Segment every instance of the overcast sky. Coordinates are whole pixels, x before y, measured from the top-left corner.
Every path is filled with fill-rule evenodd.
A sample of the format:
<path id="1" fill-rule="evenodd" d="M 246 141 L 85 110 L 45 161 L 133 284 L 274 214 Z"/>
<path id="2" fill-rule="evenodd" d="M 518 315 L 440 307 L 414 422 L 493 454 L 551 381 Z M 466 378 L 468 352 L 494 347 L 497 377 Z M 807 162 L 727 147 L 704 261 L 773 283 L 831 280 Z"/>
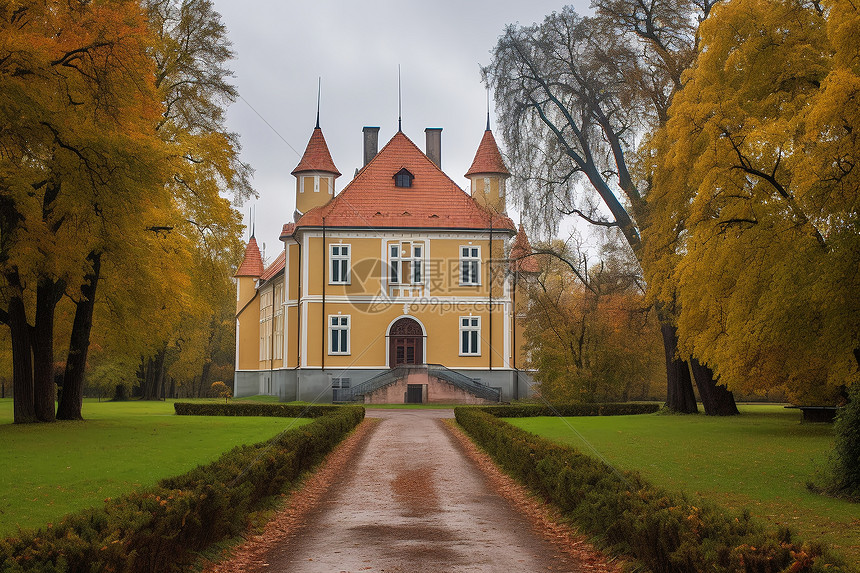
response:
<path id="1" fill-rule="evenodd" d="M 442 168 L 457 184 L 466 189 L 469 181 L 464 177 L 480 141 L 486 123 L 486 92 L 480 80 L 480 66 L 489 63 L 489 54 L 507 23 L 529 25 L 562 8 L 565 3 L 551 0 L 425 0 L 420 2 L 388 0 L 343 1 L 327 0 L 213 0 L 232 39 L 236 58 L 232 65 L 241 99 L 230 107 L 227 125 L 241 136 L 243 158 L 255 168 L 254 186 L 260 197 L 243 205 L 247 224 L 249 206 L 256 206 L 256 238 L 267 245 L 267 259 L 271 261 L 283 246 L 277 238 L 284 223 L 291 222 L 295 204 L 295 179 L 290 173 L 297 164 L 314 127 L 318 77 L 322 82 L 320 123 L 334 161 L 342 175 L 335 183 L 338 192 L 352 180 L 356 168 L 362 167 L 362 126 L 380 126 L 380 149 L 397 131 L 397 68 L 401 66 L 403 132 L 424 151 L 424 128 L 442 127 Z M 578 0 L 572 3 L 580 13 L 588 13 L 588 0 Z"/>

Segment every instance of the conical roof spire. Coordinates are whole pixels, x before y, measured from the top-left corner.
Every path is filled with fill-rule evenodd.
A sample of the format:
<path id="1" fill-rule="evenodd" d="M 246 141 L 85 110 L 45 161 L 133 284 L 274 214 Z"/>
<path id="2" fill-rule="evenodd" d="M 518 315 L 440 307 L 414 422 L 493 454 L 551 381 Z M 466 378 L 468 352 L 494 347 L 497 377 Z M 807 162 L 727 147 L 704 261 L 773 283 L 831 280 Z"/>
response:
<path id="1" fill-rule="evenodd" d="M 516 272 L 535 273 L 540 271 L 539 263 L 536 257 L 532 256 L 532 249 L 522 223 L 520 223 L 518 232 L 516 236 L 510 252 L 510 265 L 512 270 Z"/>
<path id="2" fill-rule="evenodd" d="M 491 130 L 489 128 L 489 113 L 488 115 L 488 124 L 478 148 L 476 155 L 471 166 L 465 175 L 467 177 L 479 174 L 498 174 L 506 176 L 511 176 L 505 165 Z"/>
<path id="3" fill-rule="evenodd" d="M 251 277 L 258 278 L 262 275 L 264 268 L 261 254 L 255 238 L 252 236 L 247 244 L 243 260 L 234 277 Z"/>
<path id="4" fill-rule="evenodd" d="M 301 172 L 312 171 L 331 173 L 338 177 L 342 174 L 337 169 L 333 161 L 321 129 L 317 125 L 314 129 L 301 160 L 291 174 L 294 175 Z"/>

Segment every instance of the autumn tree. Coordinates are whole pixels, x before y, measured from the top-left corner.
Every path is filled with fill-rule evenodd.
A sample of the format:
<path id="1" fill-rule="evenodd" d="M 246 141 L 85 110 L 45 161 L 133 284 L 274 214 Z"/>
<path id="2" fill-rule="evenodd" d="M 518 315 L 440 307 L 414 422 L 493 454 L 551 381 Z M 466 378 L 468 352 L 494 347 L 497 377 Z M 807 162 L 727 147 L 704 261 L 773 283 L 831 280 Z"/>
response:
<path id="1" fill-rule="evenodd" d="M 627 400 L 654 396 L 655 381 L 659 389 L 661 355 L 659 329 L 655 315 L 645 302 L 638 265 L 613 233 L 608 233 L 597 261 L 590 261 L 578 242 L 563 244 L 559 242 L 536 250 L 562 255 L 543 258 L 542 272 L 529 281 L 529 306 L 526 323 L 530 367 L 535 369 L 541 395 L 550 401 L 561 403 Z M 564 261 L 578 261 L 578 272 L 574 272 Z"/>
<path id="2" fill-rule="evenodd" d="M 681 353 L 703 358 L 731 388 L 750 394 L 785 384 L 794 400 L 805 403 L 832 403 L 840 385 L 857 381 L 860 362 L 860 184 L 858 176 L 860 113 L 860 68 L 856 35 L 860 30 L 858 7 L 842 0 L 821 3 L 773 0 L 738 0 L 716 6 L 710 19 L 701 25 L 701 47 L 684 89 L 673 98 L 668 121 L 647 145 L 653 181 L 651 236 L 655 238 L 648 279 L 664 299 L 678 301 Z"/>
<path id="3" fill-rule="evenodd" d="M 695 17 L 706 18 L 711 8 L 711 3 L 673 2 L 644 3 L 619 0 L 598 5 L 599 17 L 580 17 L 571 7 L 547 16 L 542 25 L 508 27 L 494 50 L 491 64 L 484 69 L 488 82 L 493 85 L 503 133 L 513 170 L 518 176 L 519 203 L 527 219 L 552 234 L 563 216 L 574 215 L 594 227 L 618 227 L 632 251 L 642 260 L 642 228 L 647 219 L 646 186 L 638 184 L 628 164 L 628 156 L 635 151 L 637 138 L 665 120 L 672 95 L 682 87 L 682 70 L 688 66 L 695 49 Z M 678 412 L 697 411 L 688 365 L 678 355 L 673 309 L 660 307 L 667 371 L 667 405 Z M 708 367 L 698 362 L 693 370 L 707 414 L 737 414 L 732 394 L 716 384 Z"/>
<path id="4" fill-rule="evenodd" d="M 74 293 L 99 264 L 89 256 L 95 243 L 140 235 L 147 222 L 159 218 L 158 209 L 167 202 L 163 187 L 161 143 L 152 130 L 162 110 L 155 90 L 152 62 L 147 55 L 151 37 L 138 3 L 119 0 L 115 2 L 9 2 L 0 7 L 0 110 L 4 127 L 0 134 L 0 270 L 5 308 L 0 313 L 0 319 L 9 326 L 13 353 L 16 422 L 54 420 L 54 322 L 56 306 L 66 292 Z"/>
<path id="5" fill-rule="evenodd" d="M 165 294 L 160 307 L 140 308 L 141 303 L 160 299 L 131 297 L 125 301 L 137 310 L 121 312 L 125 319 L 118 324 L 140 324 L 147 335 L 145 345 L 128 340 L 115 348 L 127 358 L 134 353 L 143 366 L 142 393 L 145 398 L 155 398 L 167 367 L 168 350 L 175 348 L 174 355 L 186 356 L 194 352 L 192 344 L 183 344 L 183 338 L 196 336 L 218 338 L 211 330 L 217 322 L 212 316 L 221 313 L 220 308 L 211 304 L 214 284 L 231 291 L 224 283 L 235 261 L 242 219 L 223 192 L 240 201 L 254 193 L 250 184 L 251 168 L 239 159 L 240 145 L 237 135 L 225 127 L 225 107 L 237 97 L 227 64 L 233 55 L 224 25 L 210 0 L 149 0 L 145 5 L 150 29 L 154 36 L 152 55 L 155 66 L 155 85 L 164 110 L 154 129 L 165 146 L 169 171 L 164 184 L 172 199 L 172 211 L 150 227 L 154 251 L 148 261 L 152 268 L 152 279 Z M 70 388 L 67 418 L 79 418 L 85 361 L 67 364 L 64 385 Z M 83 328 L 72 340 L 76 346 L 69 353 L 85 357 L 90 331 Z M 95 298 L 83 298 L 82 312 L 92 315 Z M 119 312 L 117 304 L 106 308 L 108 312 Z M 116 321 L 107 319 L 108 327 Z"/>
<path id="6" fill-rule="evenodd" d="M 185 388 L 185 392 L 192 395 L 202 395 L 215 376 L 223 378 L 225 365 L 231 374 L 235 354 L 235 289 L 231 277 L 233 269 L 237 268 L 243 254 L 242 245 L 237 241 L 231 248 L 214 251 L 199 249 L 197 255 L 201 260 L 195 264 L 191 287 L 192 299 L 190 316 L 182 323 L 183 328 L 172 344 L 176 350 L 176 357 L 168 366 L 168 374 Z"/>
<path id="7" fill-rule="evenodd" d="M 227 308 L 232 315 L 233 290 L 229 277 L 241 254 L 241 217 L 222 194 L 228 192 L 239 201 L 253 194 L 250 182 L 251 168 L 239 158 L 240 147 L 238 135 L 225 128 L 225 107 L 239 96 L 230 81 L 232 74 L 227 65 L 233 54 L 226 30 L 210 0 L 150 0 L 147 4 L 152 25 L 159 39 L 156 76 L 166 107 L 159 131 L 171 146 L 173 175 L 169 184 L 183 211 L 181 221 L 172 231 L 185 234 L 193 245 L 192 264 L 189 268 L 188 304 L 183 308 L 179 321 L 156 352 L 145 357 L 141 389 L 144 397 L 154 397 L 158 379 L 168 372 L 177 373 L 199 372 L 201 386 L 206 385 L 214 354 L 218 351 Z M 232 317 L 227 329 L 233 331 Z"/>
<path id="8" fill-rule="evenodd" d="M 75 307 L 58 417 L 80 419 L 84 370 L 99 299 L 110 324 L 123 332 L 114 339 L 130 341 L 127 352 L 148 353 L 156 341 L 168 340 L 185 304 L 195 250 L 233 250 L 240 230 L 240 218 L 221 190 L 232 190 L 238 198 L 250 194 L 249 168 L 239 161 L 235 135 L 223 129 L 223 106 L 236 92 L 217 83 L 230 75 L 222 64 L 231 55 L 220 18 L 206 0 L 141 5 L 135 1 L 91 2 L 6 3 L 1 9 L 0 79 L 4 130 L 0 134 L 0 266 L 4 307 L 0 319 L 11 327 L 17 423 L 54 418 L 54 329 L 58 300 L 67 295 Z M 135 316 L 148 320 L 115 320 Z"/>
<path id="9" fill-rule="evenodd" d="M 232 391 L 223 381 L 217 381 L 212 383 L 210 387 L 210 392 L 214 397 L 225 398 L 225 405 L 232 396 Z"/>

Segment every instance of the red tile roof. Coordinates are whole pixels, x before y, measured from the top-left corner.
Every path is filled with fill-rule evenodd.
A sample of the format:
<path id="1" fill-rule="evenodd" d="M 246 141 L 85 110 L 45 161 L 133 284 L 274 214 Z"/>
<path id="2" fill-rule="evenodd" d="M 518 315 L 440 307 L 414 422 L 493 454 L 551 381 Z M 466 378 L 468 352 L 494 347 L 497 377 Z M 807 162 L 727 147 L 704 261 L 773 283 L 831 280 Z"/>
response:
<path id="1" fill-rule="evenodd" d="M 471 166 L 465 175 L 467 177 L 479 174 L 501 174 L 507 176 L 511 176 L 505 165 L 491 130 L 487 129 L 484 133 Z"/>
<path id="2" fill-rule="evenodd" d="M 247 244 L 243 260 L 234 276 L 239 277 L 245 276 L 258 278 L 262 274 L 264 269 L 261 254 L 255 238 L 252 236 Z"/>
<path id="3" fill-rule="evenodd" d="M 260 277 L 261 282 L 272 278 L 285 268 L 285 250 L 282 250 L 278 256 L 262 273 Z"/>
<path id="4" fill-rule="evenodd" d="M 341 175 L 334 164 L 321 129 L 322 128 L 316 127 L 313 132 L 308 143 L 305 151 L 299 163 L 291 173 L 294 175 L 301 172 L 310 171 L 317 171 L 335 174 L 337 178 Z"/>
<path id="5" fill-rule="evenodd" d="M 295 223 L 288 223 L 283 225 L 282 231 L 279 237 L 280 240 L 282 241 L 289 237 L 293 236 L 295 229 Z"/>
<path id="6" fill-rule="evenodd" d="M 536 256 L 526 256 L 532 253 L 532 249 L 522 224 L 520 224 L 519 229 L 510 252 L 510 266 L 512 270 L 516 272 L 535 273 L 540 272 L 540 266 Z"/>
<path id="7" fill-rule="evenodd" d="M 489 229 L 492 217 L 492 228 L 514 233 L 516 229 L 512 221 L 506 215 L 493 215 L 462 190 L 443 172 L 402 132 L 398 132 L 337 196 L 323 206 L 311 209 L 300 218 L 295 227 L 322 226 L 324 217 L 326 227 L 408 228 Z M 405 167 L 414 177 L 411 187 L 395 187 L 394 175 Z"/>

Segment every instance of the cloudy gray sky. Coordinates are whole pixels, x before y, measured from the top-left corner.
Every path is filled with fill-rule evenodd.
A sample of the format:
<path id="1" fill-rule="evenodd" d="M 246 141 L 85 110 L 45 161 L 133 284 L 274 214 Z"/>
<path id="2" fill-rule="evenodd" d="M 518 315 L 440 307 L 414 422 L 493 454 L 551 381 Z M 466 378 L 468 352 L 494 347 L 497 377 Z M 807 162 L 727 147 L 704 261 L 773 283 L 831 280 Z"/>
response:
<path id="1" fill-rule="evenodd" d="M 564 5 L 563 0 L 426 0 L 422 1 L 368 0 L 361 2 L 329 0 L 213 0 L 229 32 L 237 56 L 232 65 L 241 99 L 228 110 L 228 126 L 241 135 L 243 158 L 255 168 L 254 185 L 260 197 L 243 206 L 247 223 L 248 206 L 256 206 L 256 238 L 267 245 L 267 259 L 272 260 L 282 245 L 277 239 L 283 223 L 293 220 L 295 179 L 289 174 L 297 164 L 314 127 L 318 76 L 322 82 L 321 125 L 334 161 L 342 175 L 337 181 L 337 192 L 347 185 L 361 164 L 362 126 L 380 126 L 380 148 L 397 130 L 397 69 L 401 66 L 403 132 L 424 150 L 424 127 L 442 127 L 442 169 L 464 189 L 469 181 L 463 176 L 472 161 L 486 122 L 486 92 L 480 80 L 479 67 L 489 62 L 489 54 L 507 23 L 533 24 Z M 571 2 L 582 13 L 588 12 L 588 0 Z"/>

